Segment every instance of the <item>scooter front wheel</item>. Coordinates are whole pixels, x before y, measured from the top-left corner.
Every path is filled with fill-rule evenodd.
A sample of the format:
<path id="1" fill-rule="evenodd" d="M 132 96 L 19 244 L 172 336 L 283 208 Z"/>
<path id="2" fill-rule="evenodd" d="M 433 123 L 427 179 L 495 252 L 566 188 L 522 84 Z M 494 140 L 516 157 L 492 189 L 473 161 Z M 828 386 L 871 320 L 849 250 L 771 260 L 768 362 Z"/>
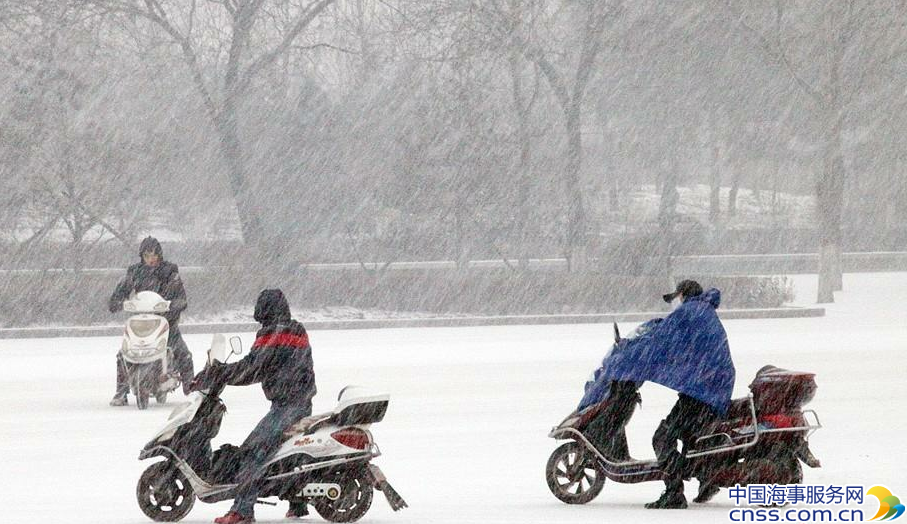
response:
<path id="1" fill-rule="evenodd" d="M 139 389 L 136 394 L 136 405 L 139 410 L 144 410 L 148 408 L 149 402 L 149 396 L 150 398 L 149 392 L 142 389 Z"/>
<path id="2" fill-rule="evenodd" d="M 550 457 L 546 466 L 546 478 L 548 486 L 555 497 L 567 504 L 585 504 L 594 499 L 603 489 L 605 482 L 605 476 L 598 468 L 594 456 L 579 443 L 571 441 L 563 444 L 554 450 Z"/>
<path id="3" fill-rule="evenodd" d="M 370 507 L 373 497 L 373 487 L 364 471 L 346 471 L 336 473 L 335 476 L 326 478 L 322 482 L 333 482 L 339 484 L 341 488 L 341 496 L 336 500 L 332 501 L 326 498 L 317 498 L 312 502 L 316 510 L 321 517 L 331 522 L 344 523 L 354 522 L 363 517 Z"/>
<path id="4" fill-rule="evenodd" d="M 139 410 L 143 410 L 147 409 L 149 403 L 150 393 L 149 387 L 146 383 L 146 377 L 147 371 L 144 365 L 138 365 L 131 371 L 132 375 L 130 378 L 131 385 L 130 387 L 136 398 L 136 405 Z"/>
<path id="5" fill-rule="evenodd" d="M 144 514 L 156 522 L 176 522 L 185 517 L 191 510 L 195 501 L 194 491 L 185 476 L 169 460 L 152 464 L 142 474 L 137 485 L 136 494 L 139 505 Z"/>

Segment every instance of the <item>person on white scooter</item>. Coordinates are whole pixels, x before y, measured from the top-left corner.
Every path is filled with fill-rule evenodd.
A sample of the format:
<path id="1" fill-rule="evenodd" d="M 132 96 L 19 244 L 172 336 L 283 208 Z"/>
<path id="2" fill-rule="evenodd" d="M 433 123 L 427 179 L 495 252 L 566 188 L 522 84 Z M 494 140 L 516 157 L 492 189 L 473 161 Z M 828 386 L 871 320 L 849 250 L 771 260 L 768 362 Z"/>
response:
<path id="1" fill-rule="evenodd" d="M 109 300 L 109 311 L 114 313 L 122 310 L 124 301 L 133 293 L 144 291 L 154 291 L 170 302 L 170 309 L 164 316 L 169 324 L 168 346 L 172 348 L 177 371 L 180 375 L 184 393 L 189 393 L 188 387 L 194 376 L 194 368 L 191 355 L 178 327 L 180 315 L 188 306 L 187 296 L 178 270 L 178 266 L 164 259 L 161 243 L 153 237 L 149 236 L 142 240 L 139 250 L 140 262 L 127 267 L 126 276 L 119 282 Z M 129 388 L 125 362 L 118 352 L 117 358 L 116 393 L 110 402 L 110 406 L 123 406 L 128 404 L 127 396 Z"/>
<path id="2" fill-rule="evenodd" d="M 240 449 L 242 460 L 236 476 L 237 495 L 229 512 L 223 516 L 215 519 L 215 524 L 245 524 L 254 522 L 254 505 L 257 498 L 262 465 L 284 440 L 283 433 L 298 420 L 311 415 L 313 397 L 317 394 L 312 355 L 307 333 L 303 325 L 292 318 L 288 302 L 280 289 L 264 289 L 258 297 L 253 316 L 262 326 L 248 355 L 236 363 L 210 365 L 193 380 L 193 389 L 204 389 L 209 382 L 222 381 L 229 385 L 248 385 L 261 382 L 264 395 L 271 403 L 270 410 L 247 437 Z M 305 503 L 292 503 L 286 518 L 298 518 L 308 514 Z"/>
<path id="3" fill-rule="evenodd" d="M 658 500 L 645 505 L 650 509 L 682 509 L 687 507 L 683 483 L 684 476 L 688 475 L 686 455 L 704 427 L 726 414 L 732 395 L 735 377 L 735 369 L 731 357 L 726 333 L 715 311 L 720 303 L 720 291 L 713 288 L 704 292 L 700 284 L 690 279 L 679 282 L 674 292 L 663 295 L 663 299 L 673 305 L 673 311 L 645 334 L 626 341 L 624 350 L 613 355 L 603 374 L 605 380 L 626 381 L 652 381 L 678 391 L 678 400 L 666 418 L 662 420 L 653 437 L 653 446 L 660 465 L 664 472 L 665 491 Z M 718 488 L 706 488 L 693 502 L 702 502 L 711 497 Z M 677 450 L 678 439 L 682 445 L 682 451 Z"/>

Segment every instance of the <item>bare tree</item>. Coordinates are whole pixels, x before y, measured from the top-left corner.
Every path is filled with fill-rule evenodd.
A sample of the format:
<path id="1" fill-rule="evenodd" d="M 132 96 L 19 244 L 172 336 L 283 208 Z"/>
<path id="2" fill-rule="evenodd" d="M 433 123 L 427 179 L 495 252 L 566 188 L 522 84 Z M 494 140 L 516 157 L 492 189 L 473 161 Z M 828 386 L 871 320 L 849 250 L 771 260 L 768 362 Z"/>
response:
<path id="1" fill-rule="evenodd" d="M 518 165 L 523 168 L 522 176 L 527 177 L 530 146 L 528 119 L 535 97 L 526 95 L 522 84 L 524 72 L 520 58 L 534 65 L 547 82 L 559 108 L 566 139 L 562 180 L 566 201 L 565 251 L 575 267 L 583 267 L 586 256 L 587 215 L 581 173 L 583 154 L 582 131 L 583 110 L 588 86 L 599 69 L 597 63 L 608 23 L 619 10 L 620 3 L 587 0 L 549 3 L 532 0 L 452 0 L 446 3 L 446 11 L 456 11 L 462 16 L 474 15 L 471 31 L 456 34 L 461 37 L 465 34 L 479 45 L 505 58 L 510 73 L 511 105 L 515 113 L 520 151 Z M 528 179 L 517 178 L 517 204 L 528 199 Z M 521 211 L 521 218 L 528 221 L 525 211 Z"/>
<path id="2" fill-rule="evenodd" d="M 846 173 L 845 156 L 846 152 L 845 135 L 855 108 L 867 93 L 868 80 L 882 71 L 884 67 L 903 57 L 907 49 L 903 44 L 903 29 L 907 23 L 907 12 L 901 3 L 892 1 L 874 1 L 860 2 L 853 0 L 820 6 L 805 2 L 792 3 L 777 0 L 770 11 L 754 11 L 733 0 L 727 0 L 727 7 L 743 29 L 812 102 L 816 121 L 821 131 L 822 165 L 816 176 L 815 185 L 818 213 L 818 234 L 820 250 L 819 281 L 817 302 L 834 302 L 834 291 L 842 289 L 842 219 Z"/>
<path id="3" fill-rule="evenodd" d="M 94 243 L 110 235 L 130 245 L 132 240 L 129 229 L 134 224 L 141 207 L 142 198 L 127 202 L 121 196 L 140 193 L 142 189 L 130 138 L 106 120 L 97 98 L 109 74 L 117 74 L 96 55 L 102 44 L 96 36 L 98 26 L 79 5 L 23 2 L 16 4 L 18 17 L 5 18 L 5 29 L 17 37 L 7 59 L 15 72 L 13 89 L 5 99 L 6 125 L 0 139 L 3 179 L 15 189 L 11 193 L 16 200 L 11 227 L 15 231 L 19 225 L 28 232 L 21 245 L 24 250 L 63 226 L 69 232 L 71 250 L 79 254 L 90 237 Z M 71 261 L 78 265 L 78 257 L 70 257 Z"/>
<path id="4" fill-rule="evenodd" d="M 585 0 L 554 11 L 551 26 L 556 35 L 544 44 L 530 41 L 520 43 L 520 49 L 527 58 L 538 65 L 553 91 L 562 111 L 564 129 L 567 139 L 566 162 L 563 180 L 567 197 L 567 216 L 566 249 L 574 267 L 583 267 L 586 261 L 585 247 L 587 230 L 587 214 L 584 203 L 583 188 L 580 176 L 583 158 L 582 125 L 583 107 L 589 82 L 598 70 L 597 59 L 604 43 L 605 33 L 608 23 L 619 10 L 620 3 Z M 569 48 L 554 50 L 546 47 L 557 42 L 564 42 Z M 562 57 L 574 57 L 572 62 Z M 568 37 L 575 34 L 576 40 Z"/>
<path id="5" fill-rule="evenodd" d="M 96 0 L 94 4 L 107 12 L 126 16 L 127 23 L 147 22 L 160 30 L 180 51 L 184 64 L 203 103 L 217 136 L 219 149 L 238 210 L 245 241 L 256 246 L 268 236 L 265 225 L 259 216 L 257 200 L 250 180 L 243 137 L 241 108 L 252 84 L 281 58 L 286 56 L 321 13 L 336 0 L 314 0 L 306 2 L 269 2 L 265 0 L 240 0 L 169 2 L 158 0 Z"/>
<path id="6" fill-rule="evenodd" d="M 520 266 L 524 269 L 528 267 L 528 259 L 533 254 L 529 251 L 531 244 L 531 238 L 540 233 L 531 201 L 531 194 L 533 171 L 531 166 L 533 145 L 531 115 L 537 103 L 539 96 L 540 68 L 531 67 L 531 76 L 526 74 L 525 60 L 521 52 L 521 46 L 523 42 L 531 41 L 534 30 L 532 14 L 534 5 L 528 5 L 522 0 L 510 0 L 499 8 L 509 26 L 507 30 L 511 36 L 507 52 L 507 60 L 511 84 L 511 107 L 516 119 L 515 130 L 519 151 L 514 169 L 516 189 L 514 204 L 516 211 L 516 222 L 519 228 L 517 240 L 519 247 L 518 257 Z M 527 85 L 526 79 L 531 80 L 531 84 Z"/>

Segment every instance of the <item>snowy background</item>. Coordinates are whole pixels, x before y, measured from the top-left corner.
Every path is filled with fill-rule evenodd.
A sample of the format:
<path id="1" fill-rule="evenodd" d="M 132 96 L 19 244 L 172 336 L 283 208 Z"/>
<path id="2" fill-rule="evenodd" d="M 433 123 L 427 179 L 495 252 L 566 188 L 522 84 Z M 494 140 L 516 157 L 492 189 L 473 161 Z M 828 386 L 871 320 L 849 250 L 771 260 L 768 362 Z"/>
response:
<path id="1" fill-rule="evenodd" d="M 673 2 L 608 0 L 0 0 L 0 328 L 114 324 L 105 300 L 146 234 L 162 238 L 166 257 L 182 267 L 190 302 L 185 321 L 234 321 L 246 319 L 255 295 L 264 287 L 281 287 L 305 319 L 640 311 L 659 301 L 656 291 L 682 278 L 721 279 L 726 306 L 773 307 L 790 302 L 787 286 L 769 277 L 809 271 L 820 275 L 794 276 L 797 306 L 827 305 L 825 318 L 727 321 L 740 395 L 763 364 L 817 372 L 820 389 L 813 404 L 826 426 L 812 441 L 824 469 L 806 471 L 806 482 L 884 484 L 906 497 L 903 442 L 907 332 L 903 304 L 907 291 L 907 74 L 907 11 L 898 0 Z M 378 461 L 412 508 L 394 515 L 380 499 L 366 518 L 374 523 L 676 521 L 676 513 L 650 513 L 641 506 L 659 495 L 661 484 L 612 485 L 586 507 L 567 507 L 548 493 L 542 471 L 555 442 L 545 436 L 578 402 L 584 381 L 607 349 L 612 329 L 606 325 L 312 331 L 319 390 L 314 409 L 329 410 L 339 389 L 350 382 L 387 390 L 393 398 L 388 417 L 373 430 L 385 454 Z M 180 399 L 144 411 L 106 406 L 114 387 L 116 338 L 0 339 L 0 493 L 6 496 L 0 522 L 145 523 L 134 498 L 135 483 L 144 467 L 135 457 Z M 228 390 L 229 415 L 215 444 L 241 441 L 268 408 L 257 387 Z M 643 408 L 630 427 L 631 450 L 639 458 L 651 456 L 650 435 L 675 398 L 664 388 L 646 385 Z M 725 523 L 731 507 L 724 492 L 713 503 L 692 509 L 683 517 Z M 445 261 L 450 267 L 397 270 L 363 263 Z M 208 522 L 228 506 L 197 506 L 186 521 Z M 210 336 L 186 336 L 199 369 Z M 260 522 L 280 522 L 285 507 L 258 509 Z M 709 268 L 700 255 L 744 255 Z M 342 271 L 309 271 L 322 262 L 353 266 Z M 556 267 L 529 262 L 538 259 L 564 261 Z M 483 260 L 502 261 L 498 268 L 476 267 Z"/>
<path id="2" fill-rule="evenodd" d="M 544 464 L 557 442 L 546 437 L 548 430 L 572 409 L 581 396 L 583 382 L 602 357 L 612 331 L 608 325 L 575 325 L 327 331 L 311 332 L 319 393 L 315 399 L 315 412 L 332 409 L 338 390 L 351 383 L 387 390 L 392 402 L 385 420 L 371 428 L 384 454 L 375 460 L 411 507 L 395 515 L 378 493 L 364 523 L 484 523 L 677 522 L 677 518 L 699 522 L 726 522 L 732 505 L 725 489 L 710 503 L 681 513 L 645 510 L 641 506 L 659 496 L 661 482 L 621 486 L 609 481 L 600 496 L 588 505 L 570 507 L 554 499 L 544 483 Z M 134 492 L 139 475 L 149 463 L 136 460 L 139 450 L 163 424 L 180 395 L 164 406 L 113 408 L 106 406 L 113 391 L 116 338 L 0 340 L 0 394 L 4 400 L 0 418 L 0 481 L 6 502 L 0 521 L 14 523 L 149 523 L 136 504 Z M 907 326 L 903 311 L 907 274 L 845 274 L 845 289 L 823 318 L 725 321 L 738 374 L 735 396 L 742 396 L 757 369 L 766 364 L 817 373 L 818 393 L 809 407 L 816 409 L 825 427 L 813 436 L 810 446 L 824 467 L 805 470 L 805 484 L 886 484 L 897 496 L 907 493 L 903 414 L 907 405 Z M 268 408 L 259 387 L 229 388 L 224 396 L 229 410 L 215 443 L 239 443 Z M 649 383 L 643 387 L 643 405 L 628 429 L 632 454 L 638 458 L 652 457 L 650 436 L 675 399 L 672 391 Z M 229 501 L 211 505 L 198 503 L 183 523 L 208 522 L 228 509 Z M 282 522 L 286 507 L 256 506 L 258 522 Z M 198 368 L 210 336 L 186 336 Z M 816 288 L 815 276 L 797 276 L 800 289 Z M 868 498 L 863 507 L 868 519 L 876 507 Z M 252 333 L 241 333 L 246 348 L 252 342 Z M 687 495 L 695 495 L 696 482 L 688 482 Z M 306 521 L 321 522 L 317 514 Z"/>

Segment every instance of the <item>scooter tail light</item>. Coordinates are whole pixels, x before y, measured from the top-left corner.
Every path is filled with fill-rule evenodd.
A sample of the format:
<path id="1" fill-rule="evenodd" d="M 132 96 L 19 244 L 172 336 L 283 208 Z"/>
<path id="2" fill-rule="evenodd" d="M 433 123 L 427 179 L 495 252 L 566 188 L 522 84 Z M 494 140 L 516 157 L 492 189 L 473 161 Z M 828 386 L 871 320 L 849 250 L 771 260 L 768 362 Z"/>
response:
<path id="1" fill-rule="evenodd" d="M 356 428 L 345 428 L 332 433 L 331 436 L 334 440 L 345 446 L 350 448 L 363 450 L 367 448 L 370 442 L 370 439 L 368 435 L 364 430 Z"/>
<path id="2" fill-rule="evenodd" d="M 802 415 L 798 414 L 794 415 L 780 414 L 771 414 L 760 417 L 760 422 L 767 424 L 772 428 L 796 428 L 804 425 L 804 420 Z"/>

